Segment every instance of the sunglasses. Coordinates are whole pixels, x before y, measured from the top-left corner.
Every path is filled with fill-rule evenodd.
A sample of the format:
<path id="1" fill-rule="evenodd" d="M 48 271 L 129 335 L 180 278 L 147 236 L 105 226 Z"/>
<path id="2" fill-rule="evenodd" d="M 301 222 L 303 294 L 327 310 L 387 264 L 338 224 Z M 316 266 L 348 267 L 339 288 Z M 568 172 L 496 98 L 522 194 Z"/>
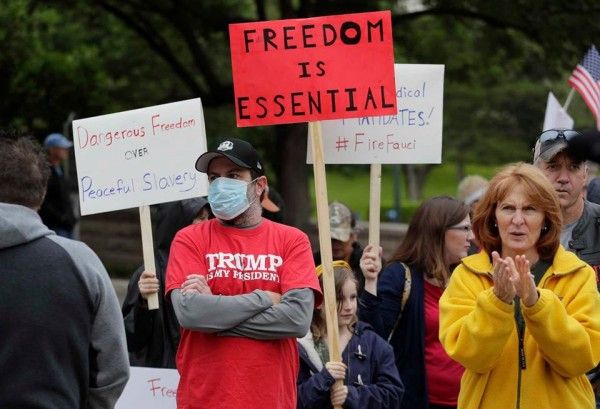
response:
<path id="1" fill-rule="evenodd" d="M 350 266 L 346 261 L 342 260 L 334 260 L 332 264 L 333 268 L 337 267 L 341 267 L 346 268 L 351 270 Z M 323 270 L 323 266 L 321 263 L 320 265 L 316 267 L 316 271 L 317 277 L 321 277 Z"/>
<path id="2" fill-rule="evenodd" d="M 550 129 L 552 130 L 547 130 L 541 133 L 540 137 L 538 138 L 540 143 L 542 143 L 556 140 L 557 139 L 562 138 L 567 141 L 573 138 L 573 137 L 581 135 L 578 131 L 571 130 L 565 129 Z"/>

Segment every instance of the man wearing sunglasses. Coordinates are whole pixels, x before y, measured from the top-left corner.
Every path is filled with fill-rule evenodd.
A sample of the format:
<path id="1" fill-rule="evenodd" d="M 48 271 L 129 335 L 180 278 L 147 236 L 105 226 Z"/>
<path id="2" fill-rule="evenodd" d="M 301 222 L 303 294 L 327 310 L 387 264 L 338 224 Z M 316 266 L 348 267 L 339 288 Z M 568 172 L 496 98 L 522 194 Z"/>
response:
<path id="1" fill-rule="evenodd" d="M 600 206 L 584 199 L 585 184 L 587 177 L 587 166 L 586 161 L 566 150 L 568 143 L 572 138 L 580 136 L 579 132 L 573 130 L 559 129 L 553 129 L 542 132 L 535 145 L 533 163 L 541 169 L 552 184 L 558 196 L 562 212 L 563 224 L 560 241 L 563 246 L 568 250 L 576 253 L 578 257 L 593 267 L 600 282 Z M 600 402 L 598 394 L 600 387 L 600 367 L 597 367 L 590 376 L 596 392 L 596 401 Z"/>
<path id="2" fill-rule="evenodd" d="M 563 221 L 563 227 L 561 235 L 561 243 L 566 249 L 575 253 L 594 268 L 598 272 L 600 268 L 600 206 L 584 200 L 585 183 L 587 178 L 587 165 L 585 161 L 575 157 L 567 150 L 567 141 L 576 136 L 580 135 L 578 131 L 561 129 L 553 129 L 542 132 L 534 148 L 534 164 L 542 170 L 553 185 L 558 196 L 562 211 Z"/>

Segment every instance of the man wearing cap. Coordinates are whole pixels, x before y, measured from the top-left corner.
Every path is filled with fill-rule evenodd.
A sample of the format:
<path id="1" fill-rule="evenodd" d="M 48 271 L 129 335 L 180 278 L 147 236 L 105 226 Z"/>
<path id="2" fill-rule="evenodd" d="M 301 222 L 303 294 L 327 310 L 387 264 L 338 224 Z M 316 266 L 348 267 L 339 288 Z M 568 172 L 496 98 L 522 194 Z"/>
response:
<path id="1" fill-rule="evenodd" d="M 566 148 L 568 140 L 580 134 L 576 130 L 554 129 L 542 132 L 534 148 L 534 164 L 540 168 L 552 184 L 558 196 L 562 212 L 563 224 L 560 241 L 566 249 L 575 253 L 581 259 L 593 267 L 597 275 L 597 280 L 600 286 L 600 205 L 584 200 L 584 192 L 587 175 L 587 167 L 586 162 L 573 156 Z M 600 388 L 600 366 L 587 376 L 589 376 L 596 389 Z M 598 393 L 596 393 L 597 406 L 600 402 Z"/>
<path id="2" fill-rule="evenodd" d="M 340 202 L 334 201 L 329 206 L 329 214 L 332 254 L 333 260 L 342 260 L 347 262 L 353 270 L 358 281 L 359 294 L 363 291 L 365 279 L 360 266 L 360 260 L 363 255 L 364 249 L 357 240 L 356 220 L 353 214 L 349 208 Z M 313 254 L 317 265 L 321 264 L 321 255 L 318 251 Z"/>
<path id="3" fill-rule="evenodd" d="M 207 174 L 209 182 L 208 201 L 216 218 L 203 223 L 187 227 L 178 232 L 172 244 L 167 270 L 166 293 L 171 300 L 182 329 L 176 364 L 180 375 L 177 397 L 177 408 L 261 409 L 265 408 L 292 409 L 296 407 L 296 381 L 298 369 L 297 337 L 304 336 L 310 325 L 315 302 L 320 303 L 321 297 L 309 241 L 306 235 L 297 229 L 270 221 L 261 216 L 261 203 L 267 184 L 263 165 L 255 149 L 246 141 L 230 138 L 221 142 L 216 149 L 205 153 L 197 159 L 196 169 Z"/>
<path id="4" fill-rule="evenodd" d="M 262 214 L 264 218 L 274 221 L 278 223 L 284 223 L 285 213 L 283 198 L 281 196 L 275 189 L 270 186 L 267 186 L 267 190 L 261 202 L 263 210 Z"/>
<path id="5" fill-rule="evenodd" d="M 68 158 L 69 150 L 73 145 L 66 137 L 59 133 L 52 133 L 47 136 L 44 141 L 44 147 L 46 150 L 51 172 L 46 195 L 39 212 L 41 218 L 44 224 L 61 236 L 69 238 L 73 238 L 73 229 L 76 222 L 77 221 L 70 196 L 70 189 L 61 164 Z"/>
<path id="6" fill-rule="evenodd" d="M 558 197 L 561 206 L 563 221 L 560 243 L 568 250 L 576 253 L 578 257 L 592 266 L 598 274 L 600 270 L 600 206 L 590 202 L 584 199 L 584 189 L 587 177 L 587 166 L 585 161 L 577 159 L 565 150 L 568 140 L 575 136 L 579 135 L 578 131 L 558 129 L 543 131 L 536 143 L 534 150 L 534 164 L 540 168 L 553 185 Z"/>

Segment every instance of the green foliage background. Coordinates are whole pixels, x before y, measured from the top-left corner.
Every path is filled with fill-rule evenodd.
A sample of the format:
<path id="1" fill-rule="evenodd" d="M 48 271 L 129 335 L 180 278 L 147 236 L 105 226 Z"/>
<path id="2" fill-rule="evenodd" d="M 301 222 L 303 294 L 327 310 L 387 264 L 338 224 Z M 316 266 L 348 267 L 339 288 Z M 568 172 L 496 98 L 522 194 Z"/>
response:
<path id="1" fill-rule="evenodd" d="M 305 207 L 310 214 L 310 168 L 303 171 L 305 151 L 297 145 L 298 138 L 286 146 L 281 140 L 294 132 L 294 126 L 235 128 L 232 103 L 233 97 L 227 28 L 230 23 L 390 9 L 392 13 L 396 62 L 445 64 L 443 165 L 422 167 L 422 179 L 416 182 L 421 191 L 403 190 L 401 199 L 410 206 L 433 194 L 454 194 L 459 177 L 470 172 L 490 175 L 498 165 L 519 160 L 529 160 L 531 147 L 541 128 L 548 91 L 553 91 L 562 103 L 569 92 L 567 77 L 592 43 L 600 41 L 600 7 L 596 1 L 565 2 L 561 0 L 523 1 L 454 0 L 394 1 L 350 0 L 205 0 L 126 0 L 0 0 L 0 126 L 30 131 L 40 139 L 52 131 L 69 132 L 69 118 L 82 118 L 201 96 L 204 106 L 209 145 L 216 139 L 226 135 L 242 137 L 256 144 L 267 160 L 271 179 L 301 218 L 289 222 L 301 224 Z M 347 189 L 369 179 L 366 168 L 331 167 L 330 198 L 350 201 L 365 218 L 365 189 Z M 579 128 L 592 127 L 595 121 L 577 94 L 569 110 Z M 390 169 L 384 167 L 383 207 L 390 206 Z M 402 183 L 409 184 L 405 172 Z"/>

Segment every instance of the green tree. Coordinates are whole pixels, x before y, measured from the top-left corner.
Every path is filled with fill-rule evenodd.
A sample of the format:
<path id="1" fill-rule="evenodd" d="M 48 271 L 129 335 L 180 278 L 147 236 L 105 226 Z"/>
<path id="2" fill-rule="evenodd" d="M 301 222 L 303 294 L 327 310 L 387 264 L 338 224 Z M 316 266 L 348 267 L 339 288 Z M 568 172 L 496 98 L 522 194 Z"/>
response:
<path id="1" fill-rule="evenodd" d="M 288 205 L 289 222 L 301 226 L 307 221 L 310 209 L 307 168 L 305 164 L 306 125 L 235 129 L 232 101 L 233 97 L 227 28 L 229 23 L 335 14 L 383 9 L 392 9 L 397 63 L 445 63 L 444 160 L 456 161 L 459 175 L 464 164 L 472 162 L 497 163 L 528 158 L 530 146 L 541 126 L 547 91 L 552 90 L 563 99 L 567 93 L 566 78 L 592 42 L 600 37 L 600 5 L 595 1 L 564 2 L 559 0 L 527 1 L 498 0 L 424 1 L 418 9 L 409 9 L 405 1 L 335 0 L 207 0 L 202 2 L 189 0 L 51 0 L 43 3 L 30 0 L 0 0 L 0 89 L 6 97 L 0 103 L 0 117 L 6 125 L 29 128 L 41 134 L 61 126 L 70 111 L 83 117 L 199 96 L 205 105 L 209 140 L 220 135 L 232 135 L 249 139 L 258 146 L 269 160 L 271 173 Z M 414 166 L 408 171 L 416 198 L 431 166 Z M 591 116 L 576 97 L 578 124 L 592 124 Z"/>

